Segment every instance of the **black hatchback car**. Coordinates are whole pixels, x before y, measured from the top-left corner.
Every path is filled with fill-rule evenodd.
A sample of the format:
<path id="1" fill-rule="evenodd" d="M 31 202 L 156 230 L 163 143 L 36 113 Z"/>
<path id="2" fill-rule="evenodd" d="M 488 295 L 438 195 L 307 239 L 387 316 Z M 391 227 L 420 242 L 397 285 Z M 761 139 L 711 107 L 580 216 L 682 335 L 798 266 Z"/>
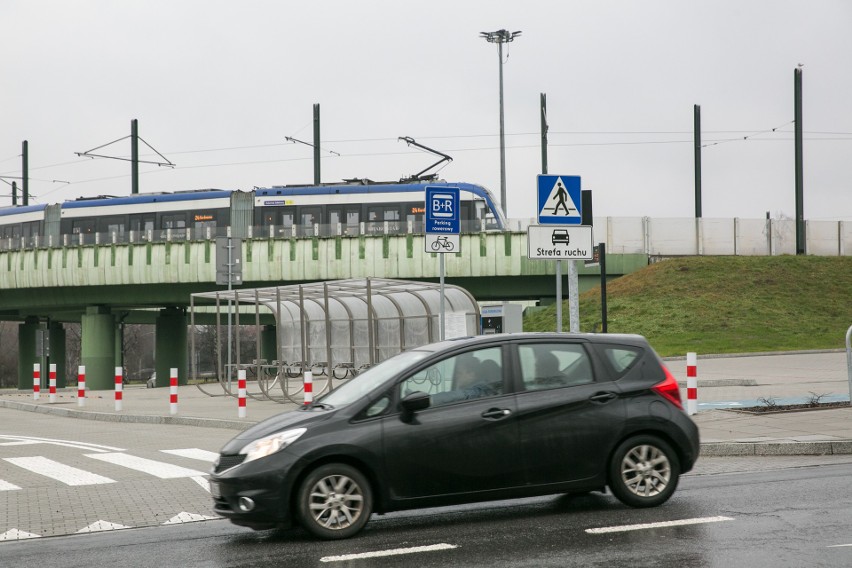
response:
<path id="1" fill-rule="evenodd" d="M 691 469 L 699 454 L 699 430 L 683 409 L 677 382 L 644 338 L 633 335 L 520 333 L 449 340 L 403 352 L 357 376 L 309 406 L 272 417 L 243 432 L 224 446 L 209 478 L 216 512 L 239 525 L 260 529 L 298 524 L 322 539 L 348 538 L 362 529 L 372 513 L 525 496 L 610 490 L 620 501 L 635 508 L 662 505 L 675 491 L 680 475 Z"/>

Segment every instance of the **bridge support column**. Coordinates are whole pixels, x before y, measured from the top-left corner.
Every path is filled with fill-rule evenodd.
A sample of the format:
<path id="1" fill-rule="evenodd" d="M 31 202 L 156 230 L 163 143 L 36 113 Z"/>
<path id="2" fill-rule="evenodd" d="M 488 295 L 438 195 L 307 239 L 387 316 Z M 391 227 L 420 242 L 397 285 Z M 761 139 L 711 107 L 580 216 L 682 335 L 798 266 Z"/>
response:
<path id="1" fill-rule="evenodd" d="M 50 322 L 48 329 L 49 335 L 49 363 L 56 364 L 57 372 L 56 374 L 57 378 L 56 384 L 58 388 L 65 388 L 67 384 L 66 359 L 66 334 L 63 324 L 56 322 Z M 48 376 L 46 371 L 43 376 Z"/>
<path id="2" fill-rule="evenodd" d="M 261 357 L 271 364 L 272 361 L 277 359 L 277 328 L 273 325 L 264 325 L 261 330 Z"/>
<path id="3" fill-rule="evenodd" d="M 155 367 L 157 375 L 156 382 L 157 387 L 164 387 L 169 386 L 170 368 L 178 368 L 178 383 L 185 386 L 188 382 L 187 329 L 187 318 L 184 310 L 176 308 L 168 308 L 160 311 L 155 323 L 155 352 L 156 356 Z"/>
<path id="4" fill-rule="evenodd" d="M 86 382 L 87 390 L 109 390 L 115 388 L 115 342 L 116 328 L 115 319 L 109 308 L 104 306 L 89 306 L 81 318 L 81 364 L 86 367 Z"/>
<path id="5" fill-rule="evenodd" d="M 36 335 L 39 328 L 39 322 L 37 317 L 27 317 L 25 322 L 19 325 L 18 332 L 18 388 L 24 390 L 33 390 L 33 363 L 40 363 L 41 358 L 36 356 Z M 47 377 L 47 372 L 43 372 L 41 377 Z"/>

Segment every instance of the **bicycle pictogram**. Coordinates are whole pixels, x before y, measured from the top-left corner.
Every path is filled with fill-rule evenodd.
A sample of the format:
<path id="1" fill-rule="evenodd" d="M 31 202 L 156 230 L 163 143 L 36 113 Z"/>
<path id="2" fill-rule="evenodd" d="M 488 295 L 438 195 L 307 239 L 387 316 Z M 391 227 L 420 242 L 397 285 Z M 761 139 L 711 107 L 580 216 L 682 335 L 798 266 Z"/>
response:
<path id="1" fill-rule="evenodd" d="M 442 248 L 448 251 L 452 251 L 454 248 L 454 243 L 445 236 L 438 236 L 434 242 L 433 240 L 431 247 L 433 251 L 437 251 Z"/>

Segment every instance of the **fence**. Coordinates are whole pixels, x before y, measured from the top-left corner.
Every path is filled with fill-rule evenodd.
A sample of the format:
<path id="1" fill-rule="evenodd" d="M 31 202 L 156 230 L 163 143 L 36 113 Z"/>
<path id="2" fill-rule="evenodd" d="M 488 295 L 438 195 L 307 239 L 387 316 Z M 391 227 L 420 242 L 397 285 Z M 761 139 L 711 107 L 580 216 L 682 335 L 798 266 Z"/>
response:
<path id="1" fill-rule="evenodd" d="M 594 243 L 604 242 L 611 254 L 645 254 L 653 256 L 720 255 L 770 256 L 796 253 L 795 219 L 600 217 L 594 218 Z M 165 241 L 210 240 L 230 233 L 228 227 L 205 227 L 148 231 L 63 235 L 56 238 L 34 236 L 1 238 L 0 250 L 13 250 Z M 385 222 L 371 223 L 277 227 L 247 227 L 247 238 L 323 238 L 340 236 L 422 234 L 422 222 Z M 852 256 L 852 223 L 844 221 L 805 220 L 805 254 L 821 256 Z M 513 232 L 526 232 L 528 226 L 535 223 L 535 219 L 510 219 L 508 229 Z M 463 224 L 462 232 L 486 231 L 485 224 Z"/>
<path id="2" fill-rule="evenodd" d="M 716 255 L 771 256 L 796 253 L 795 219 L 693 218 L 610 217 L 594 218 L 594 243 L 605 242 L 608 254 L 645 254 L 653 256 Z M 852 254 L 852 223 L 841 221 L 805 221 L 805 252 L 810 255 L 825 256 L 844 256 Z M 511 230 L 524 232 L 529 224 L 534 224 L 535 220 L 512 220 Z"/>

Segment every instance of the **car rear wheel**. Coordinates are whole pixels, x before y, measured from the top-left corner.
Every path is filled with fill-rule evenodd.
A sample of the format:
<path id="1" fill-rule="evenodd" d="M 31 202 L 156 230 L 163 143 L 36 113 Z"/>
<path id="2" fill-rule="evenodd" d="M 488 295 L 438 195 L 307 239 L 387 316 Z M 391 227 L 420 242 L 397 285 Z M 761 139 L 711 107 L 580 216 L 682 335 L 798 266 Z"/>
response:
<path id="1" fill-rule="evenodd" d="M 325 539 L 342 539 L 352 536 L 361 530 L 368 520 L 372 510 L 372 491 L 366 478 L 356 469 L 345 464 L 326 464 L 311 472 L 305 479 L 300 487 L 298 496 L 297 513 L 301 526 L 317 537 Z"/>
<path id="2" fill-rule="evenodd" d="M 631 438 L 623 442 L 614 452 L 609 473 L 610 488 L 615 496 L 624 504 L 634 507 L 652 507 L 662 504 L 670 498 L 677 486 L 680 473 L 679 463 L 676 455 L 668 444 L 655 436 L 646 435 Z"/>

